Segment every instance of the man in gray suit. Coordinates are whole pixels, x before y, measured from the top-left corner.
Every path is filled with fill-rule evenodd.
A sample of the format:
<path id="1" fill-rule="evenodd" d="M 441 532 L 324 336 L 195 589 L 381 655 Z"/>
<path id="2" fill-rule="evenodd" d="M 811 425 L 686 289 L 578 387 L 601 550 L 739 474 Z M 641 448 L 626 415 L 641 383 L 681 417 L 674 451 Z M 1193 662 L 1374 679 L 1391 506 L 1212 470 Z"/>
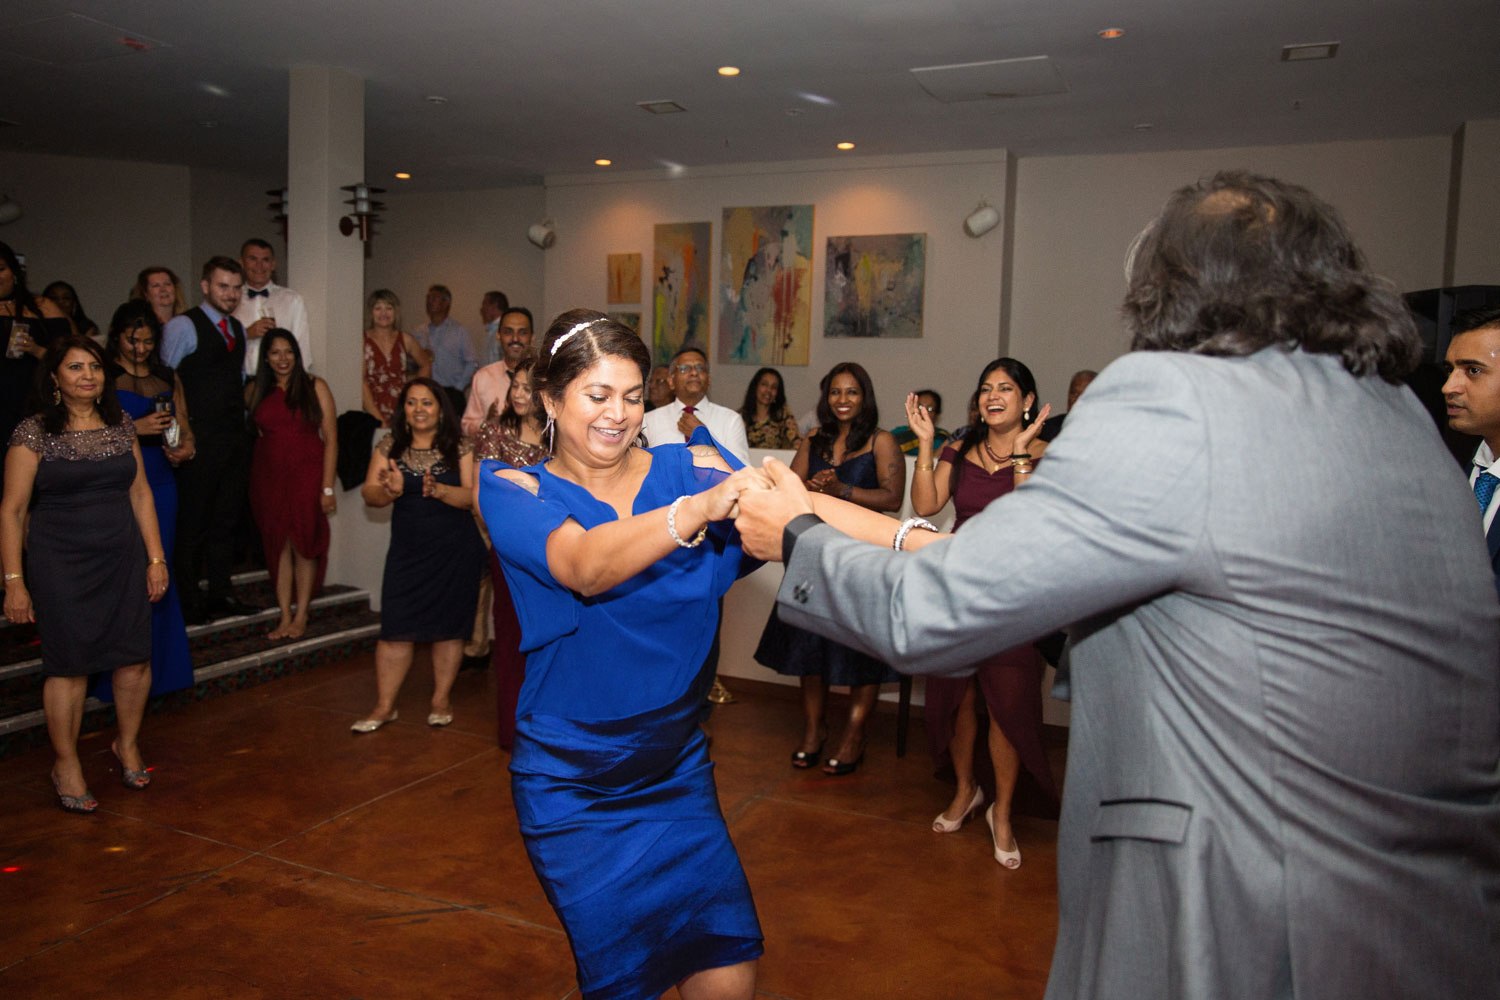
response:
<path id="1" fill-rule="evenodd" d="M 1500 614 L 1471 495 L 1418 402 L 1399 382 L 1418 359 L 1418 338 L 1398 296 L 1366 271 L 1334 211 L 1303 189 L 1251 174 L 1224 174 L 1177 192 L 1134 250 L 1126 308 L 1137 350 L 1109 366 L 1091 387 L 1027 483 L 970 520 L 959 544 L 808 493 L 777 464 L 767 468 L 778 488 L 742 494 L 738 524 L 748 552 L 788 560 L 777 606 L 786 621 L 873 654 L 910 672 L 961 675 L 984 656 L 1070 624 L 1072 723 L 1058 850 L 1060 923 L 1047 998 L 1472 998 L 1500 996 Z"/>

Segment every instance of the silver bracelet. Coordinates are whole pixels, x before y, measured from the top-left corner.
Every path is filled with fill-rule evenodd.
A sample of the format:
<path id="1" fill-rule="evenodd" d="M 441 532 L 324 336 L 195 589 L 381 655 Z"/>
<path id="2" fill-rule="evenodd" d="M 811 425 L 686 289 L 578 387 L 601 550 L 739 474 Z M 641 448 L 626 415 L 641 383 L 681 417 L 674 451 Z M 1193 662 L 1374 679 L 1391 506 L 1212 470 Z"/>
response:
<path id="1" fill-rule="evenodd" d="M 909 533 L 915 528 L 919 528 L 936 533 L 940 530 L 927 520 L 919 517 L 914 517 L 903 521 L 895 535 L 892 546 L 895 551 L 902 551 L 904 542 Z"/>
<path id="2" fill-rule="evenodd" d="M 698 546 L 706 536 L 707 522 L 702 526 L 691 542 L 684 541 L 678 532 L 675 523 L 675 515 L 680 504 L 689 498 L 688 494 L 679 497 L 668 507 L 667 522 L 668 532 L 678 547 L 691 548 Z"/>

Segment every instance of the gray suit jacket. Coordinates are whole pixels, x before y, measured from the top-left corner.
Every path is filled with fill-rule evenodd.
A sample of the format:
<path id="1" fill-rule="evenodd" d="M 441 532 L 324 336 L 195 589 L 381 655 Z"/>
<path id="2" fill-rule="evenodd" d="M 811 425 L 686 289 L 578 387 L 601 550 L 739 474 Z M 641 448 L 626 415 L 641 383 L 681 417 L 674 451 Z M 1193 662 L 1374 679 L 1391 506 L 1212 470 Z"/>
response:
<path id="1" fill-rule="evenodd" d="M 964 674 L 967 664 L 1070 623 L 1073 716 L 1058 849 L 1060 924 L 1047 998 L 1500 998 L 1500 612 L 1473 500 L 1428 417 L 1406 389 L 1348 375 L 1335 358 L 1272 349 L 1242 360 L 1147 352 L 1120 358 L 1092 384 L 1030 481 L 968 522 L 959 543 L 938 543 L 910 556 L 855 542 L 822 525 L 801 536 L 778 596 L 781 617 L 915 673 Z"/>

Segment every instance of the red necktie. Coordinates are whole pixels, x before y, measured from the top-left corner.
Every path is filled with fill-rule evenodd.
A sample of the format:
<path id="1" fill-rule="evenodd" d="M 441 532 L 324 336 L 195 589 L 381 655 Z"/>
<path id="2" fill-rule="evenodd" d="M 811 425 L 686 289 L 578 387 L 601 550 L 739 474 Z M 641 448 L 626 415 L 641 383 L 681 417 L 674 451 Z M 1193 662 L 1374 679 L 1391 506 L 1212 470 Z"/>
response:
<path id="1" fill-rule="evenodd" d="M 682 411 L 686 414 L 695 414 L 696 406 L 685 405 Z M 691 436 L 691 433 L 684 435 L 685 440 L 689 440 Z"/>
<path id="2" fill-rule="evenodd" d="M 221 317 L 218 323 L 218 327 L 225 339 L 228 350 L 232 352 L 235 348 L 236 340 L 228 325 L 227 318 Z"/>

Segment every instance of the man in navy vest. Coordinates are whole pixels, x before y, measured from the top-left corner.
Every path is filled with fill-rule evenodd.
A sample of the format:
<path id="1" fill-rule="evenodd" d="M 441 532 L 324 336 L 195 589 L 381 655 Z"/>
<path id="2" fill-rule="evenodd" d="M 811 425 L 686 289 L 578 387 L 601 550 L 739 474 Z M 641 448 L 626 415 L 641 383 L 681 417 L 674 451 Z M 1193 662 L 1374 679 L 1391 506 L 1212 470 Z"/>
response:
<path id="1" fill-rule="evenodd" d="M 186 620 L 191 624 L 252 611 L 232 598 L 230 576 L 233 559 L 233 532 L 246 498 L 251 443 L 245 426 L 243 384 L 246 345 L 245 328 L 233 315 L 242 295 L 243 273 L 239 262 L 224 256 L 214 256 L 203 267 L 201 285 L 204 299 L 198 306 L 170 320 L 162 330 L 162 361 L 176 370 L 183 386 L 191 426 L 197 442 L 196 458 L 178 469 L 179 505 L 174 569 Z M 198 588 L 198 580 L 207 579 L 207 594 Z"/>
<path id="2" fill-rule="evenodd" d="M 1496 577 L 1497 596 L 1500 596 L 1500 524 L 1496 524 L 1500 500 L 1495 494 L 1500 481 L 1500 307 L 1460 313 L 1453 321 L 1454 335 L 1447 350 L 1445 364 L 1449 374 L 1443 388 L 1450 426 L 1455 430 L 1484 438 L 1475 454 L 1469 476 L 1480 510 L 1490 558 Z"/>

